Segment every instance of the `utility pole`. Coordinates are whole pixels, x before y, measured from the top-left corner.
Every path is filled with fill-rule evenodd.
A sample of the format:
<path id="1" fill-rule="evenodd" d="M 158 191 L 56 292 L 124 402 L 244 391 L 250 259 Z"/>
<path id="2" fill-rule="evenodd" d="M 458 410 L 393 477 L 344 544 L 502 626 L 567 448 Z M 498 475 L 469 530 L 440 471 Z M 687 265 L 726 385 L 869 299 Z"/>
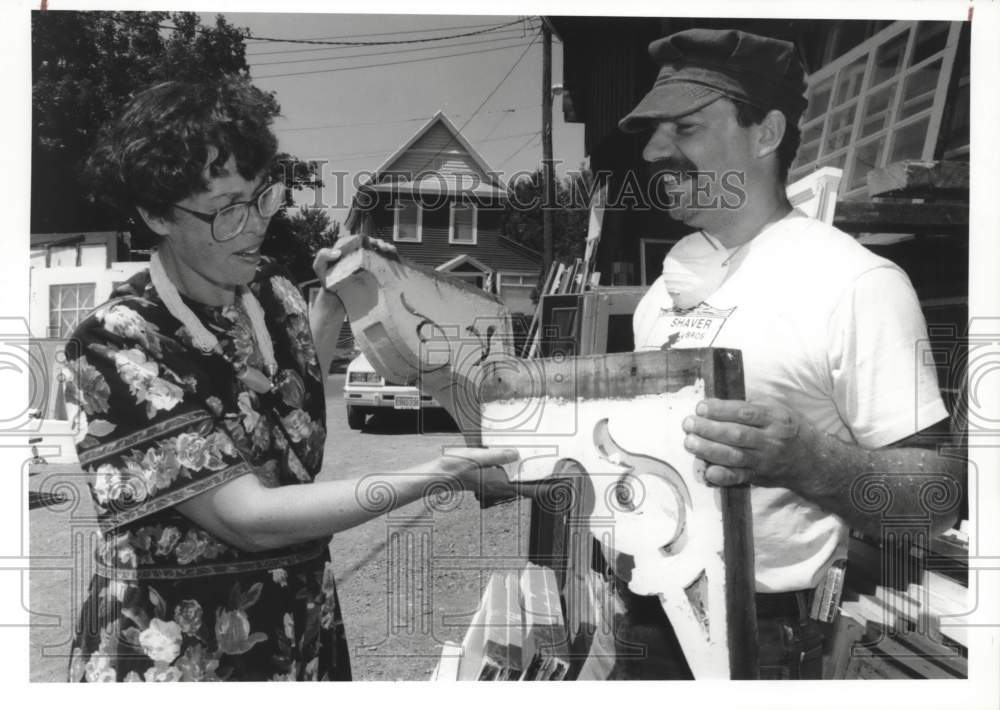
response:
<path id="1" fill-rule="evenodd" d="M 543 50 L 542 103 L 542 138 L 543 160 L 542 168 L 543 188 L 543 264 L 542 275 L 547 273 L 554 259 L 554 235 L 555 181 L 552 146 L 552 31 L 543 17 L 542 26 Z"/>

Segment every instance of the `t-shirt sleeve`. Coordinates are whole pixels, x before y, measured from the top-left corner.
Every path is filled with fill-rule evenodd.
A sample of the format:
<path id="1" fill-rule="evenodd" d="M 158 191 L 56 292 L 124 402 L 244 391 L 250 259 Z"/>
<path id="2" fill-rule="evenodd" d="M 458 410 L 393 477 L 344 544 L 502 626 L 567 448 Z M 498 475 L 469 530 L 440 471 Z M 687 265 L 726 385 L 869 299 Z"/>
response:
<path id="1" fill-rule="evenodd" d="M 108 531 L 175 505 L 234 478 L 253 471 L 218 418 L 198 395 L 193 378 L 180 376 L 158 361 L 158 345 L 155 332 L 133 311 L 129 311 L 129 338 L 121 335 L 122 328 L 101 327 L 92 319 L 76 333 L 66 366 L 67 395 L 84 413 L 86 435 L 77 445 L 79 460 L 87 479 L 101 528 Z M 121 309 L 114 313 L 121 319 Z"/>
<path id="2" fill-rule="evenodd" d="M 646 342 L 659 314 L 659 306 L 664 289 L 662 274 L 652 284 L 640 300 L 633 314 L 632 320 L 635 350 L 649 349 Z"/>
<path id="3" fill-rule="evenodd" d="M 941 397 L 924 319 L 915 293 L 906 275 L 898 268 L 886 266 L 874 268 L 860 275 L 837 303 L 830 317 L 828 354 L 834 398 L 840 414 L 858 443 L 867 448 L 880 448 L 905 438 L 948 417 Z"/>

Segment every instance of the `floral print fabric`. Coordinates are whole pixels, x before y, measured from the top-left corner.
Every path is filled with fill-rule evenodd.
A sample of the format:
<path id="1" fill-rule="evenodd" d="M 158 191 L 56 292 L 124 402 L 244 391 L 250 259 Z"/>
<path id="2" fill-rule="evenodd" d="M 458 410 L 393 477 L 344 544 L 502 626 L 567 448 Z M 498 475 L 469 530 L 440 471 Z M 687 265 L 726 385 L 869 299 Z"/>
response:
<path id="1" fill-rule="evenodd" d="M 218 339 L 223 352 L 204 353 L 194 347 L 185 328 L 164 308 L 145 271 L 136 275 L 83 321 L 67 347 L 67 398 L 78 405 L 87 430 L 77 449 L 89 484 L 102 535 L 96 553 L 94 577 L 80 616 L 70 664 L 70 681 L 277 680 L 334 680 L 350 678 L 344 635 L 326 540 L 258 553 L 244 552 L 221 541 L 176 511 L 176 505 L 241 475 L 255 475 L 268 487 L 309 484 L 322 467 L 325 412 L 321 374 L 311 338 L 305 302 L 286 274 L 265 260 L 250 287 L 262 305 L 278 363 L 272 391 L 261 395 L 244 386 L 234 373 L 245 363 L 263 370 L 248 318 L 236 306 L 214 307 L 185 302 Z"/>

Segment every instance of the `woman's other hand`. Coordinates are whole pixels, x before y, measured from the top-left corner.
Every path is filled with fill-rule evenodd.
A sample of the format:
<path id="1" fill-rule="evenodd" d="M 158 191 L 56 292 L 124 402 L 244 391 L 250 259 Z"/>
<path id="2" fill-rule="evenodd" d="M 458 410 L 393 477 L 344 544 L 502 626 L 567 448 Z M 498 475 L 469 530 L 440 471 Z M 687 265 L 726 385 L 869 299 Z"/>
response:
<path id="1" fill-rule="evenodd" d="M 326 276 L 328 272 L 333 266 L 342 257 L 342 253 L 340 249 L 333 247 L 325 247 L 318 250 L 315 255 L 312 265 L 313 270 L 320 282 L 321 288 L 325 287 Z"/>
<path id="2" fill-rule="evenodd" d="M 343 256 L 342 250 L 335 246 L 321 248 L 316 252 L 312 266 L 314 272 L 319 280 L 321 285 L 325 285 L 327 273 Z M 376 251 L 387 254 L 396 254 L 397 250 L 393 244 L 377 238 L 369 237 L 366 244 Z"/>

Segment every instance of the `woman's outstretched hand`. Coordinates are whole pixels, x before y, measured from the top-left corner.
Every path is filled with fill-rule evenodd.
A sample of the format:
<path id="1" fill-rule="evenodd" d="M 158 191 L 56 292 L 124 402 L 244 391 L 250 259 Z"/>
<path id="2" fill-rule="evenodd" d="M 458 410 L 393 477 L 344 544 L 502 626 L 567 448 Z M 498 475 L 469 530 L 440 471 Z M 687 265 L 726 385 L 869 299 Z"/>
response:
<path id="1" fill-rule="evenodd" d="M 487 467 L 501 466 L 518 460 L 519 452 L 515 449 L 510 448 L 468 447 L 449 448 L 446 453 L 437 458 L 439 469 L 444 474 L 462 478 L 475 475 L 480 468 Z"/>
<path id="2" fill-rule="evenodd" d="M 518 450 L 506 448 L 452 448 L 436 460 L 435 465 L 437 472 L 460 481 L 467 488 L 475 490 L 479 489 L 485 479 L 488 480 L 501 478 L 506 481 L 506 474 L 500 466 L 519 460 Z"/>

